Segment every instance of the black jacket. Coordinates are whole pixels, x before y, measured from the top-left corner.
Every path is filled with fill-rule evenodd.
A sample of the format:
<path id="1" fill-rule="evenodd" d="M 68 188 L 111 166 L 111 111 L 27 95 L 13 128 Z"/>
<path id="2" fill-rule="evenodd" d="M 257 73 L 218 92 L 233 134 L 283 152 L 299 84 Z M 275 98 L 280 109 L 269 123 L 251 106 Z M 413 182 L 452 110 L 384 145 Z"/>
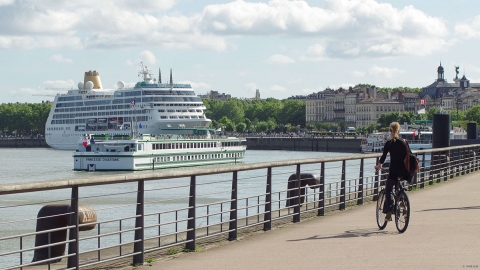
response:
<path id="1" fill-rule="evenodd" d="M 407 152 L 405 143 L 403 139 L 397 139 L 394 141 L 391 139 L 386 142 L 384 146 L 383 153 L 380 159 L 380 163 L 384 163 L 388 152 L 390 155 L 390 159 L 389 174 L 388 179 L 396 179 L 399 177 L 404 177 L 407 173 L 403 161 L 405 157 Z"/>

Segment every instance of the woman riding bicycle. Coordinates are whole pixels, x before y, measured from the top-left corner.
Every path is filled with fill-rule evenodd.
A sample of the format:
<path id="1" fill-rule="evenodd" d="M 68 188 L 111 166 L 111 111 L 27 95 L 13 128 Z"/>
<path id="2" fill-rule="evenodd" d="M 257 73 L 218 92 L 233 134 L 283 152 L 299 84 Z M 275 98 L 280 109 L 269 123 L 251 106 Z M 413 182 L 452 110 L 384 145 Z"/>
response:
<path id="1" fill-rule="evenodd" d="M 403 140 L 399 138 L 400 126 L 399 122 L 392 122 L 390 125 L 390 139 L 385 144 L 383 150 L 383 154 L 380 159 L 378 164 L 375 167 L 376 171 L 380 169 L 385 161 L 388 152 L 390 155 L 390 161 L 389 172 L 385 187 L 386 195 L 383 211 L 386 215 L 385 219 L 388 221 L 392 221 L 391 215 L 392 213 L 394 201 L 393 196 L 393 188 L 398 180 L 405 176 L 407 172 L 406 173 L 405 167 L 403 161 L 406 155 L 407 151 Z"/>

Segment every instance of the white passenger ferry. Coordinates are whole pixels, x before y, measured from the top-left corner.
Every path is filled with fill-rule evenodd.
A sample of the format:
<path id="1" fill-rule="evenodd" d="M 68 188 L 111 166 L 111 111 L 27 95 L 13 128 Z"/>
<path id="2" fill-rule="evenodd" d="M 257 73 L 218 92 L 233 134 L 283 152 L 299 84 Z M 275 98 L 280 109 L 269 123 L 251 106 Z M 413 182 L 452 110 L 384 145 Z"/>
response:
<path id="1" fill-rule="evenodd" d="M 371 152 L 382 152 L 386 141 L 388 136 L 388 133 L 377 132 L 375 133 L 369 134 L 364 138 L 362 139 L 361 146 L 361 151 L 366 153 Z"/>
<path id="2" fill-rule="evenodd" d="M 173 128 L 208 128 L 212 120 L 205 118 L 206 108 L 202 101 L 195 93 L 190 84 L 174 84 L 170 70 L 170 83 L 162 83 L 160 71 L 158 82 L 142 62 L 139 75 L 143 80 L 139 82 L 132 88 L 125 88 L 125 84 L 121 80 L 117 84 L 117 89 L 103 89 L 98 72 L 94 71 L 85 72 L 84 81 L 78 83 L 78 89 L 70 90 L 65 94 L 58 94 L 55 98 L 45 127 L 46 143 L 54 149 L 68 149 L 73 150 L 77 148 L 77 141 L 86 134 L 107 134 L 111 136 L 124 135 L 128 136 L 132 127 L 130 123 L 135 121 L 138 134 L 167 134 Z"/>
<path id="3" fill-rule="evenodd" d="M 242 144 L 246 138 L 227 137 L 214 135 L 211 129 L 185 129 L 181 130 L 183 134 L 179 136 L 180 130 L 170 130 L 174 134 L 148 135 L 144 134 L 138 137 L 123 138 L 119 136 L 99 135 L 87 135 L 84 139 L 80 139 L 77 144 L 78 148 L 74 155 L 74 170 L 92 171 L 127 170 L 132 171 L 182 167 L 199 166 L 242 162 L 246 149 L 246 145 Z"/>

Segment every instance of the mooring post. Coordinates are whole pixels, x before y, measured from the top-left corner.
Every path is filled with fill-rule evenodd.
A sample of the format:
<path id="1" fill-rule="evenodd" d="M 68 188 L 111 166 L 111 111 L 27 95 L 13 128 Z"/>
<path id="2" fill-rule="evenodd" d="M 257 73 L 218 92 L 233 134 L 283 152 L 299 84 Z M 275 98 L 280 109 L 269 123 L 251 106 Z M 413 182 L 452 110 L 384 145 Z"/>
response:
<path id="1" fill-rule="evenodd" d="M 195 249 L 196 235 L 195 227 L 196 219 L 196 176 L 191 176 L 190 185 L 189 207 L 188 212 L 187 233 L 187 241 L 186 248 L 192 251 L 196 250 Z"/>
<path id="2" fill-rule="evenodd" d="M 144 180 L 138 180 L 137 200 L 136 211 L 135 228 L 135 232 L 134 237 L 135 241 L 134 246 L 134 253 L 136 253 L 133 258 L 133 265 L 139 264 L 143 264 L 144 260 Z"/>

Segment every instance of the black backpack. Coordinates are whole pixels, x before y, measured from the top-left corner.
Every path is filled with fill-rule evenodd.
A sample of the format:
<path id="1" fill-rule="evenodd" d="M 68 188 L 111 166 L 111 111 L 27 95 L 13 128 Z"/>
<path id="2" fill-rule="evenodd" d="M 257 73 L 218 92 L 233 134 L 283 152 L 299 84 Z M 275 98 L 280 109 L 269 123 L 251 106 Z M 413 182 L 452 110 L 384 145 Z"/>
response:
<path id="1" fill-rule="evenodd" d="M 407 151 L 404 160 L 405 169 L 407 173 L 404 178 L 407 182 L 412 183 L 412 181 L 416 173 L 419 172 L 419 161 L 418 159 L 411 151 L 405 139 L 404 142 Z"/>

